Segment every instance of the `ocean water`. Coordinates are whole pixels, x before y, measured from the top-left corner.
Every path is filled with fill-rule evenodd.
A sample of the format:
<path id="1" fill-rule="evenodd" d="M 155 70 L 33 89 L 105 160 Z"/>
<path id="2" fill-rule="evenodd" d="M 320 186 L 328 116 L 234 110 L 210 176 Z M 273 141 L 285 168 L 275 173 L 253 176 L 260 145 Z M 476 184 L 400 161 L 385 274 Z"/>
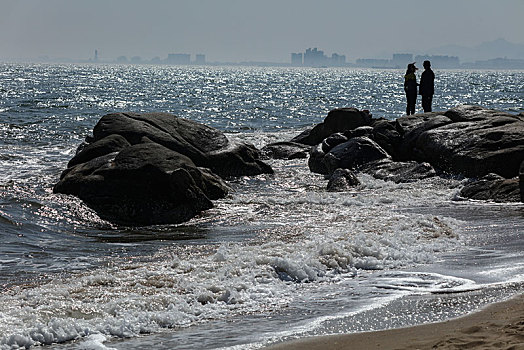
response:
<path id="1" fill-rule="evenodd" d="M 401 70 L 83 65 L 36 65 L 0 64 L 0 349 L 28 348 L 43 345 L 52 349 L 255 349 L 297 337 L 392 328 L 454 317 L 524 291 L 524 206 L 460 200 L 457 195 L 465 180 L 455 177 L 429 179 L 410 184 L 394 184 L 359 175 L 362 185 L 351 192 L 335 193 L 325 192 L 326 178 L 308 171 L 306 160 L 270 160 L 276 174 L 232 179 L 232 193 L 216 202 L 214 208 L 184 224 L 143 227 L 118 227 L 101 219 L 75 197 L 52 194 L 52 189 L 75 150 L 103 114 L 119 111 L 168 112 L 207 124 L 224 131 L 230 139 L 250 142 L 258 146 L 291 138 L 306 128 L 322 121 L 330 109 L 341 107 L 368 109 L 375 117 L 396 118 L 405 110 Z M 524 112 L 524 71 L 465 71 L 436 69 L 436 93 L 433 110 L 445 110 L 460 104 L 477 104 L 514 113 Z"/>

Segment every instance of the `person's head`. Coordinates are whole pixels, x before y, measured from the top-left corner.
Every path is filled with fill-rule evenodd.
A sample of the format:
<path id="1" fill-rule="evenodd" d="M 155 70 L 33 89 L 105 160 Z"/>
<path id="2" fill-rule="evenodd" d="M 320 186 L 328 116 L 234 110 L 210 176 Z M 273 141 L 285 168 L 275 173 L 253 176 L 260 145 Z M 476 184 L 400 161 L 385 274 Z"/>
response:
<path id="1" fill-rule="evenodd" d="M 409 73 L 413 73 L 418 69 L 417 67 L 416 69 L 415 62 L 408 64 L 407 68 L 407 72 Z"/>
<path id="2" fill-rule="evenodd" d="M 424 68 L 427 69 L 431 67 L 431 64 L 429 60 L 425 60 L 423 63 Z"/>

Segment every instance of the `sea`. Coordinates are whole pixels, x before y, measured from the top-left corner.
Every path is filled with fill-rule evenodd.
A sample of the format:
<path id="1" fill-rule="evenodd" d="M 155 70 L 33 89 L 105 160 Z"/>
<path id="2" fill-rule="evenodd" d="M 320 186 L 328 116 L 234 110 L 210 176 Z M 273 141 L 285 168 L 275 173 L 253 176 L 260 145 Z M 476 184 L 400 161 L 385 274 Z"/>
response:
<path id="1" fill-rule="evenodd" d="M 0 349 L 238 349 L 258 349 L 284 341 L 311 336 L 359 332 L 409 326 L 461 316 L 524 291 L 524 205 L 465 200 L 458 194 L 468 179 L 448 174 L 412 183 L 397 184 L 358 174 L 361 185 L 348 192 L 327 192 L 325 176 L 309 172 L 306 159 L 268 160 L 275 174 L 228 179 L 232 190 L 227 197 L 214 202 L 214 207 L 184 224 L 137 227 L 117 226 L 101 218 L 76 197 L 53 193 L 52 189 L 78 147 L 103 115 L 114 112 L 167 112 L 218 128 L 233 142 L 249 142 L 260 148 L 267 144 L 290 139 L 323 120 L 330 110 L 344 106 L 368 110 L 377 118 L 394 119 L 404 115 L 403 70 L 387 69 L 118 65 L 91 64 L 0 64 Z M 524 112 L 524 71 L 441 70 L 434 66 L 436 91 L 433 103 L 434 110 L 446 110 L 462 104 L 475 104 L 515 114 Z"/>

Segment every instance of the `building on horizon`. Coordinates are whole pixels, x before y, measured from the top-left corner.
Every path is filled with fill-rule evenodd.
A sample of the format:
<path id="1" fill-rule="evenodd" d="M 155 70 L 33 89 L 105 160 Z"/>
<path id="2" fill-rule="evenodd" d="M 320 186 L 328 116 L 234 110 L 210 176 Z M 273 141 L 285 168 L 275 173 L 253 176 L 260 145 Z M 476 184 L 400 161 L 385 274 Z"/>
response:
<path id="1" fill-rule="evenodd" d="M 190 54 L 180 53 L 171 53 L 173 54 L 168 54 L 168 56 L 166 62 L 167 64 L 180 65 L 188 65 L 191 63 L 190 60 Z"/>
<path id="2" fill-rule="evenodd" d="M 310 49 L 312 48 L 308 48 L 305 53 L 304 56 L 303 63 L 305 66 L 318 67 L 326 65 L 327 57 L 328 56 L 325 56 L 323 51 L 316 48 Z"/>
<path id="3" fill-rule="evenodd" d="M 316 48 L 309 48 L 303 53 L 291 53 L 291 65 L 294 66 L 319 67 L 329 67 L 346 66 L 346 56 L 334 53 L 329 57 L 323 53 L 325 52 Z"/>
<path id="4" fill-rule="evenodd" d="M 356 66 L 366 68 L 391 68 L 391 61 L 387 59 L 366 58 L 360 58 L 356 60 Z"/>
<path id="5" fill-rule="evenodd" d="M 431 62 L 431 66 L 437 68 L 459 68 L 460 64 L 459 57 L 455 56 L 432 55 L 417 55 L 415 58 L 416 62 L 417 62 L 422 66 L 423 62 L 427 60 Z"/>
<path id="6" fill-rule="evenodd" d="M 302 66 L 303 64 L 303 53 L 291 53 L 291 65 L 294 66 Z"/>
<path id="7" fill-rule="evenodd" d="M 202 65 L 206 64 L 206 56 L 203 54 L 196 54 L 195 59 L 195 64 L 200 65 Z"/>
<path id="8" fill-rule="evenodd" d="M 409 63 L 413 63 L 414 62 L 413 58 L 413 54 L 407 53 L 397 53 L 392 55 L 391 66 L 395 67 L 396 68 L 406 68 Z"/>
<path id="9" fill-rule="evenodd" d="M 346 56 L 344 55 L 340 55 L 336 53 L 333 53 L 330 60 L 330 66 L 342 66 L 346 65 Z"/>

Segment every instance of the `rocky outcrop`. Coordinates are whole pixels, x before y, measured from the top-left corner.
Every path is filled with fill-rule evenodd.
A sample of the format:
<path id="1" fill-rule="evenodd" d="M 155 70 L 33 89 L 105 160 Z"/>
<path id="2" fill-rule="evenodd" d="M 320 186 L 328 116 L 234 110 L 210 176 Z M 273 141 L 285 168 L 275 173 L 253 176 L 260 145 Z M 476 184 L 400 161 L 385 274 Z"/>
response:
<path id="1" fill-rule="evenodd" d="M 346 142 L 340 144 L 334 147 L 323 157 L 322 162 L 326 169 L 328 174 L 332 174 L 337 168 L 348 169 L 357 169 L 366 164 L 371 162 L 391 157 L 375 142 L 367 137 L 356 137 L 350 139 Z"/>
<path id="2" fill-rule="evenodd" d="M 400 149 L 402 158 L 427 162 L 438 168 L 451 173 L 463 175 L 467 177 L 479 177 L 491 173 L 495 173 L 506 178 L 517 176 L 519 167 L 524 158 L 524 118 L 499 111 L 486 109 L 478 106 L 466 106 L 457 107 L 442 114 L 423 115 L 411 117 L 415 122 L 406 123 L 407 116 L 397 119 L 402 139 Z"/>
<path id="3" fill-rule="evenodd" d="M 496 174 L 505 179 L 511 179 L 520 176 L 520 187 L 524 188 L 524 178 L 522 167 L 524 160 L 524 118 L 522 114 L 516 115 L 471 105 L 462 105 L 444 112 L 434 112 L 400 117 L 394 121 L 383 119 L 373 119 L 367 111 L 361 112 L 355 109 L 338 109 L 329 113 L 324 122 L 296 137 L 293 141 L 313 145 L 308 162 L 311 171 L 323 174 L 332 174 L 337 168 L 365 171 L 378 178 L 401 182 L 407 182 L 436 175 L 438 173 L 446 173 L 473 178 L 479 178 L 488 174 Z M 482 192 L 495 196 L 495 192 L 490 190 Z"/>
<path id="4" fill-rule="evenodd" d="M 471 199 L 480 200 L 487 200 L 497 202 L 517 202 L 521 201 L 521 190 L 519 186 L 519 178 L 506 179 L 496 174 L 488 174 L 476 180 L 472 180 L 463 187 L 460 192 L 460 196 Z"/>
<path id="5" fill-rule="evenodd" d="M 202 211 L 213 207 L 212 200 L 224 197 L 228 192 L 228 186 L 221 177 L 272 173 L 272 168 L 258 159 L 258 151 L 250 144 L 230 144 L 224 134 L 213 128 L 165 113 L 138 114 L 134 113 L 118 113 L 103 116 L 93 130 L 93 136 L 70 161 L 60 180 L 54 187 L 54 192 L 75 195 L 98 212 L 100 216 L 116 223 L 130 225 L 141 225 L 179 223 L 188 220 Z"/>
<path id="6" fill-rule="evenodd" d="M 360 111 L 355 108 L 341 108 L 330 111 L 324 121 L 311 129 L 307 130 L 291 140 L 291 141 L 312 146 L 319 144 L 326 138 L 331 135 L 338 132 L 342 132 L 355 129 L 361 126 L 371 125 L 371 114 L 367 111 Z"/>
<path id="7" fill-rule="evenodd" d="M 362 167 L 361 171 L 369 174 L 376 178 L 397 183 L 408 183 L 436 176 L 437 172 L 429 163 L 412 161 L 402 162 L 398 162 L 392 161 L 389 157 L 381 160 L 369 163 Z"/>

